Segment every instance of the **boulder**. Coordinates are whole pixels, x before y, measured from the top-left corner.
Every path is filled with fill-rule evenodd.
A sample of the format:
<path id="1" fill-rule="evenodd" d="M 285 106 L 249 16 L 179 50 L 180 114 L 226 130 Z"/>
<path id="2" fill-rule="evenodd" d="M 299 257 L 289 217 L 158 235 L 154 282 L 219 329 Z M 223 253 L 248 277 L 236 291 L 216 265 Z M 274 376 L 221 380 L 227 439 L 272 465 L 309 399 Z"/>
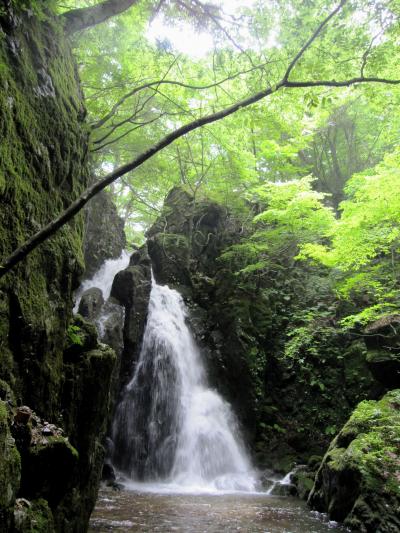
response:
<path id="1" fill-rule="evenodd" d="M 42 498 L 46 500 L 51 508 L 55 508 L 70 489 L 76 480 L 77 473 L 76 469 L 78 464 L 78 454 L 65 437 L 59 436 L 42 436 L 37 442 L 32 444 L 22 455 L 22 472 L 20 493 L 27 499 L 33 499 Z"/>
<path id="2" fill-rule="evenodd" d="M 103 295 L 101 289 L 93 287 L 83 292 L 79 306 L 79 314 L 85 318 L 89 320 L 94 320 L 98 318 L 101 312 L 104 301 Z"/>
<path id="3" fill-rule="evenodd" d="M 386 532 L 395 532 L 400 530 L 400 486 L 399 482 L 400 462 L 400 390 L 395 390 L 388 393 L 379 401 L 364 401 L 359 404 L 347 423 L 332 442 L 317 473 L 315 483 L 308 500 L 309 504 L 320 512 L 327 512 L 331 519 L 344 522 L 351 529 L 365 533 Z"/>
<path id="4" fill-rule="evenodd" d="M 67 341 L 64 353 L 64 361 L 67 362 L 75 360 L 87 351 L 89 351 L 97 347 L 98 343 L 96 326 L 79 315 L 75 315 L 75 316 L 67 331 Z"/>
<path id="5" fill-rule="evenodd" d="M 130 378 L 132 371 L 132 366 L 137 359 L 139 354 L 147 317 L 149 300 L 151 288 L 151 269 L 149 257 L 147 253 L 147 247 L 145 246 L 135 255 L 134 264 L 121 271 L 115 276 L 111 292 L 111 297 L 119 304 L 125 308 L 125 315 L 123 335 L 124 347 L 121 358 L 120 373 L 118 380 L 118 387 L 120 391 Z M 108 325 L 111 329 L 108 335 L 114 338 L 114 334 L 111 334 L 112 327 L 112 323 L 115 319 L 115 316 Z"/>
<path id="6" fill-rule="evenodd" d="M 46 500 L 41 499 L 30 501 L 24 498 L 18 498 L 16 501 L 14 513 L 14 533 L 55 533 L 53 516 Z"/>

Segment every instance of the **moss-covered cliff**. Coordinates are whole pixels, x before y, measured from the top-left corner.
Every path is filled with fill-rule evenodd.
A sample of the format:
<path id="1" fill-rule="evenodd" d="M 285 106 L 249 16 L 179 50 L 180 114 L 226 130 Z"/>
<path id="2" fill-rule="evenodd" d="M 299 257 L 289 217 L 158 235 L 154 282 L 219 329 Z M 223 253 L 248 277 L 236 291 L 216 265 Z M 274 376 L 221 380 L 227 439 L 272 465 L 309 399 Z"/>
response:
<path id="1" fill-rule="evenodd" d="M 71 327 L 72 295 L 84 267 L 82 239 L 84 229 L 82 216 L 78 216 L 0 281 L 0 531 L 84 531 L 96 496 L 104 452 L 102 444 L 106 427 L 110 380 L 116 354 L 111 350 L 98 345 L 95 331 L 82 321 Z M 0 257 L 4 258 L 29 236 L 68 205 L 86 186 L 88 178 L 87 156 L 88 138 L 84 122 L 85 112 L 74 60 L 57 19 L 47 10 L 48 2 L 35 2 L 36 10 L 14 7 L 24 3 L 0 2 Z"/>
<path id="2" fill-rule="evenodd" d="M 342 521 L 353 530 L 368 533 L 378 532 L 393 533 L 400 529 L 400 486 L 399 482 L 400 466 L 400 390 L 393 390 L 385 395 L 380 401 L 365 401 L 359 404 L 348 421 L 331 444 L 318 471 L 315 484 L 309 499 L 311 504 L 320 511 L 327 512 L 332 519 Z"/>

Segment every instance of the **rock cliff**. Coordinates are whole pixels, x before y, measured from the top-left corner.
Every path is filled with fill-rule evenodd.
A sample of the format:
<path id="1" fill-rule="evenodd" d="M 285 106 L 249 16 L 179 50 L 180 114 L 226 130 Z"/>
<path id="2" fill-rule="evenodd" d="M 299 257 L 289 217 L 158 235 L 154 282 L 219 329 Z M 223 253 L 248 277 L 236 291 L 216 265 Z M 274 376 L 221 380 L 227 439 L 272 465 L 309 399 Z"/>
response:
<path id="1" fill-rule="evenodd" d="M 82 240 L 84 231 L 83 216 L 78 216 L 0 281 L 0 531 L 84 532 L 96 497 L 104 453 L 103 446 L 108 412 L 110 380 L 115 358 L 114 351 L 98 344 L 95 332 L 83 320 L 72 323 L 72 296 L 84 268 Z M 46 9 L 46 2 L 35 2 L 37 10 L 18 8 L 16 2 L 0 2 L 0 257 L 4 258 L 28 237 L 67 206 L 87 186 L 88 176 L 87 158 L 88 140 L 84 124 L 85 112 L 74 60 L 57 21 Z"/>

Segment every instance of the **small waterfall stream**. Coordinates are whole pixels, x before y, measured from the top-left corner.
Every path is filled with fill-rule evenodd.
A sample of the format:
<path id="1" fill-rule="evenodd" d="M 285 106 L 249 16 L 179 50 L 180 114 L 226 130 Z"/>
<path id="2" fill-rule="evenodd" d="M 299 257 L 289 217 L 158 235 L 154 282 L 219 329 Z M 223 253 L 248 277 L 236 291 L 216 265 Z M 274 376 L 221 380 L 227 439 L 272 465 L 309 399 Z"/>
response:
<path id="1" fill-rule="evenodd" d="M 122 474 L 135 481 L 164 482 L 173 490 L 228 491 L 255 491 L 257 480 L 243 445 L 236 418 L 229 404 L 215 391 L 209 387 L 200 352 L 186 322 L 187 310 L 180 294 L 166 286 L 158 285 L 153 278 L 149 306 L 148 319 L 140 355 L 133 377 L 126 387 L 122 400 L 117 409 L 112 430 L 112 438 L 114 445 L 113 463 Z"/>

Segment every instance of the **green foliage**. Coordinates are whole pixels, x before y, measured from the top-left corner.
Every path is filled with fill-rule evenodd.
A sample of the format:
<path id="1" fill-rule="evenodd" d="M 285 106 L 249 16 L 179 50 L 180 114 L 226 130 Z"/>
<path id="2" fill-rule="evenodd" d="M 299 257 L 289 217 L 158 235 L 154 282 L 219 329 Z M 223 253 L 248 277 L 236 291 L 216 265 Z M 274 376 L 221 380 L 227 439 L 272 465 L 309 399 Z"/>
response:
<path id="1" fill-rule="evenodd" d="M 358 323 L 363 324 L 399 310 L 400 302 L 398 261 L 400 252 L 400 150 L 395 150 L 373 169 L 353 176 L 346 186 L 347 199 L 340 204 L 341 215 L 331 228 L 329 244 L 309 243 L 304 244 L 298 257 L 316 260 L 337 271 L 337 290 L 342 297 L 356 299 L 363 296 L 366 304 L 359 313 L 345 318 L 342 322 L 345 327 L 350 327 Z"/>
<path id="2" fill-rule="evenodd" d="M 325 195 L 312 189 L 313 179 L 308 176 L 298 180 L 281 183 L 268 183 L 254 189 L 250 197 L 255 204 L 263 206 L 263 210 L 253 218 L 254 229 L 248 238 L 228 248 L 221 256 L 220 260 L 228 263 L 242 275 L 250 275 L 257 272 L 265 273 L 271 270 L 279 269 L 291 262 L 303 243 L 320 242 L 328 235 L 334 223 L 334 216 L 333 211 L 322 203 Z"/>
<path id="3" fill-rule="evenodd" d="M 67 330 L 67 337 L 69 341 L 73 344 L 80 346 L 83 346 L 83 340 L 81 336 L 82 331 L 80 327 L 75 325 L 70 325 Z"/>
<path id="4" fill-rule="evenodd" d="M 262 3 L 254 2 L 252 6 L 238 6 L 237 17 L 242 16 L 246 29 L 224 17 L 224 32 L 189 2 L 142 2 L 120 15 L 79 35 L 75 43 L 91 126 L 92 156 L 98 175 L 128 161 L 182 124 L 220 109 L 279 80 L 288 64 L 332 6 L 319 0 L 314 3 L 293 1 L 289 10 L 283 3 L 275 3 L 267 18 Z M 278 92 L 270 98 L 199 131 L 188 134 L 112 187 L 119 208 L 126 221 L 130 240 L 140 243 L 143 233 L 159 214 L 164 196 L 176 184 L 186 185 L 195 193 L 200 191 L 230 208 L 237 207 L 244 219 L 243 200 L 249 190 L 266 183 L 296 180 L 312 173 L 315 179 L 313 189 L 333 195 L 325 201 L 336 207 L 343 198 L 343 187 L 351 175 L 374 165 L 398 142 L 400 92 L 397 87 L 361 86 L 354 89 L 315 88 Z M 363 57 L 365 75 L 399 77 L 399 62 L 396 58 L 398 6 L 386 1 L 378 4 L 358 2 L 349 3 L 307 51 L 292 73 L 292 79 L 340 79 L 359 75 Z M 154 14 L 154 9 L 159 10 L 156 19 L 180 32 L 181 27 L 206 30 L 215 41 L 215 49 L 196 57 L 176 49 L 167 39 L 151 42 L 147 36 L 148 22 Z M 60 11 L 96 4 L 91 0 L 66 0 L 58 2 Z M 262 269 L 244 264 L 245 274 Z M 370 33 L 379 30 L 379 39 Z"/>

